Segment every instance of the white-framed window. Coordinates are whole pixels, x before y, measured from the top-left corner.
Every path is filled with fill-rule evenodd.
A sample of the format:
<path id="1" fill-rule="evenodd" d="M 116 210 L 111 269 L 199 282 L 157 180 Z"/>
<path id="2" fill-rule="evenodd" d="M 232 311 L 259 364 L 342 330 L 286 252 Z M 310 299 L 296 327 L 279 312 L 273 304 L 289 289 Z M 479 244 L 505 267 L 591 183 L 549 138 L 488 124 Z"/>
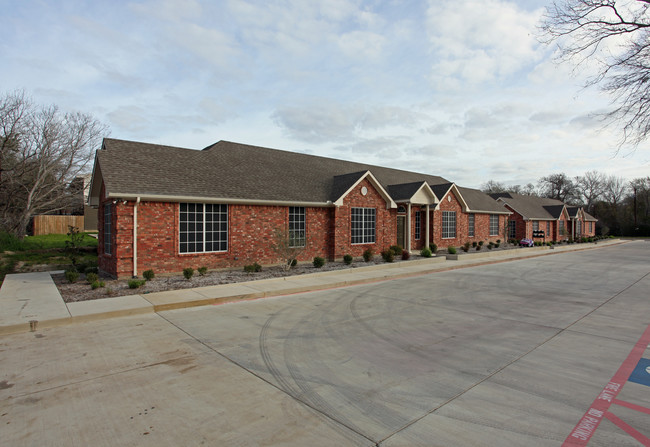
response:
<path id="1" fill-rule="evenodd" d="M 304 207 L 289 207 L 289 247 L 304 247 L 306 242 L 306 216 Z"/>
<path id="2" fill-rule="evenodd" d="M 351 244 L 368 244 L 375 243 L 376 216 L 376 212 L 375 208 L 351 208 Z"/>
<path id="3" fill-rule="evenodd" d="M 533 231 L 539 231 L 539 221 L 533 221 L 532 223 Z"/>
<path id="4" fill-rule="evenodd" d="M 514 220 L 509 220 L 508 224 L 509 232 L 509 233 L 508 237 L 511 239 L 515 239 L 516 237 L 516 221 Z"/>
<path id="5" fill-rule="evenodd" d="M 456 211 L 442 211 L 442 239 L 449 239 L 456 237 Z"/>
<path id="6" fill-rule="evenodd" d="M 581 236 L 582 234 L 582 223 L 580 220 L 576 220 L 576 236 Z"/>
<path id="7" fill-rule="evenodd" d="M 551 229 L 550 221 L 547 221 L 546 224 L 546 234 L 547 236 L 550 235 L 551 231 L 550 227 Z"/>
<path id="8" fill-rule="evenodd" d="M 562 236 L 565 231 L 565 221 L 563 220 L 559 220 L 559 232 Z"/>
<path id="9" fill-rule="evenodd" d="M 474 237 L 475 235 L 475 214 L 471 212 L 468 216 L 468 236 L 470 237 Z"/>
<path id="10" fill-rule="evenodd" d="M 104 254 L 112 254 L 112 206 L 109 202 L 104 205 L 103 228 L 103 240 Z"/>
<path id="11" fill-rule="evenodd" d="M 422 216 L 422 212 L 418 211 L 415 215 L 415 240 L 420 240 L 421 236 L 421 228 Z"/>
<path id="12" fill-rule="evenodd" d="M 497 215 L 490 215 L 489 226 L 489 235 L 492 236 L 498 236 L 499 234 L 499 216 Z"/>
<path id="13" fill-rule="evenodd" d="M 226 252 L 228 248 L 228 206 L 221 204 L 180 203 L 179 209 L 180 213 L 179 226 L 179 253 Z"/>
<path id="14" fill-rule="evenodd" d="M 593 223 L 591 220 L 589 223 L 589 232 L 592 233 L 593 231 Z"/>

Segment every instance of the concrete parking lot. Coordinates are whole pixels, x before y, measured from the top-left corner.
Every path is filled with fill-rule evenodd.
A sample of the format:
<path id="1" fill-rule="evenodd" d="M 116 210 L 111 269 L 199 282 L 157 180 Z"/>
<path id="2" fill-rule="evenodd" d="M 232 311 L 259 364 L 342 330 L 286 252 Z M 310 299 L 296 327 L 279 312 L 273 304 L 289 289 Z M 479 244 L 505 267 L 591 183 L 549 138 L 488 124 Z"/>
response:
<path id="1" fill-rule="evenodd" d="M 231 304 L 191 308 L 78 324 L 0 337 L 0 437 L 4 445 L 108 446 L 131 445 L 435 446 L 557 446 L 561 445 L 624 446 L 650 445 L 650 384 L 638 370 L 650 356 L 650 242 L 635 242 L 604 248 L 474 267 L 370 284 Z"/>

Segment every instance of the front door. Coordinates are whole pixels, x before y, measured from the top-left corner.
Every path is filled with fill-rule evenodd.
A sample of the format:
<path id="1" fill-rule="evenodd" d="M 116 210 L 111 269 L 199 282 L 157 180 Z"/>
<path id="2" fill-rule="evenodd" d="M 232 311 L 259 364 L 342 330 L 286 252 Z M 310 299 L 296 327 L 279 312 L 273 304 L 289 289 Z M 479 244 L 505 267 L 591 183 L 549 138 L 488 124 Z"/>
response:
<path id="1" fill-rule="evenodd" d="M 406 225 L 406 216 L 397 216 L 397 244 L 404 248 L 405 246 L 406 248 L 406 233 L 405 229 Z"/>

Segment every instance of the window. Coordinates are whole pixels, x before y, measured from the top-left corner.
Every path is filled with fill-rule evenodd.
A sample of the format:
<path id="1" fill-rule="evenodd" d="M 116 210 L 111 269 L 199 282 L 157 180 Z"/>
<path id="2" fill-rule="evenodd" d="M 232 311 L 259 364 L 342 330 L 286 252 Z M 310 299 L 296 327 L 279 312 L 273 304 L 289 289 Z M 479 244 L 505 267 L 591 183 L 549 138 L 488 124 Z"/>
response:
<path id="1" fill-rule="evenodd" d="M 509 223 L 509 236 L 507 236 L 511 239 L 515 239 L 516 237 L 516 221 L 512 220 L 510 220 Z"/>
<path id="2" fill-rule="evenodd" d="M 582 223 L 580 220 L 576 220 L 576 236 L 581 236 L 582 234 Z"/>
<path id="3" fill-rule="evenodd" d="M 550 221 L 547 221 L 546 224 L 546 234 L 547 236 L 550 235 L 551 232 L 550 227 Z"/>
<path id="4" fill-rule="evenodd" d="M 499 216 L 497 215 L 490 215 L 489 229 L 490 235 L 491 236 L 495 236 L 499 235 Z"/>
<path id="5" fill-rule="evenodd" d="M 374 208 L 351 208 L 351 244 L 366 244 L 375 243 L 376 212 Z"/>
<path id="6" fill-rule="evenodd" d="M 417 211 L 415 215 L 415 240 L 420 240 L 421 236 L 421 230 L 422 212 Z"/>
<path id="7" fill-rule="evenodd" d="M 306 230 L 305 207 L 289 207 L 289 247 L 304 247 L 306 239 Z"/>
<path id="8" fill-rule="evenodd" d="M 560 235 L 565 235 L 565 222 L 564 220 L 560 220 L 559 223 L 559 231 Z"/>
<path id="9" fill-rule="evenodd" d="M 590 221 L 589 224 L 589 232 L 592 233 L 593 231 L 593 222 Z"/>
<path id="10" fill-rule="evenodd" d="M 449 239 L 456 237 L 456 211 L 442 211 L 442 239 Z"/>
<path id="11" fill-rule="evenodd" d="M 227 251 L 228 233 L 228 205 L 212 204 L 190 203 L 180 203 L 179 248 L 180 253 L 222 252 Z"/>
<path id="12" fill-rule="evenodd" d="M 539 231 L 539 221 L 533 221 L 533 231 Z"/>
<path id="13" fill-rule="evenodd" d="M 475 235 L 475 214 L 471 212 L 468 216 L 468 236 L 470 237 L 474 237 Z"/>
<path id="14" fill-rule="evenodd" d="M 112 207 L 110 203 L 106 203 L 104 206 L 104 213 L 103 234 L 104 254 L 111 254 L 112 248 Z"/>

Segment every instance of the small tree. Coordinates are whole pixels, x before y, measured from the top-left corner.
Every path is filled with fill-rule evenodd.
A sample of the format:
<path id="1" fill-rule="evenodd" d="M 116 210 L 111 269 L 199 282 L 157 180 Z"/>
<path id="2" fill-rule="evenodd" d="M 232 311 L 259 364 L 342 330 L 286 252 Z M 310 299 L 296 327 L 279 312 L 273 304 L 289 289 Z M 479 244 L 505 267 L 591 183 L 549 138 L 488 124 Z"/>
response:
<path id="1" fill-rule="evenodd" d="M 275 228 L 273 232 L 273 241 L 272 249 L 282 261 L 282 266 L 284 270 L 290 270 L 292 266 L 299 256 L 306 250 L 307 242 L 306 238 L 296 238 L 285 228 Z"/>
<path id="2" fill-rule="evenodd" d="M 83 245 L 83 241 L 85 234 L 78 229 L 80 228 L 73 226 L 69 225 L 69 230 L 67 234 L 68 238 L 65 242 L 65 251 L 68 257 L 70 258 L 72 265 L 76 267 L 78 260 L 81 255 L 81 251 L 80 247 Z"/>

